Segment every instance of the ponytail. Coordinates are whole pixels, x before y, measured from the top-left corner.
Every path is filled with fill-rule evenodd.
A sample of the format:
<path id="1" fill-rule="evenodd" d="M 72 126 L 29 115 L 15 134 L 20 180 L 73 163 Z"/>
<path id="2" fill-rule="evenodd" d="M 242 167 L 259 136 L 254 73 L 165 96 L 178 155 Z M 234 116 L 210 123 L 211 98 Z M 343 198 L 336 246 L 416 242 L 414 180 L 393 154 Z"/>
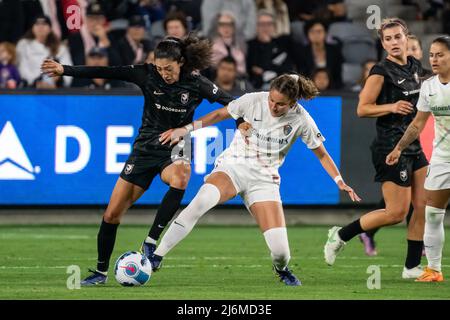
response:
<path id="1" fill-rule="evenodd" d="M 169 59 L 183 64 L 182 68 L 185 72 L 190 73 L 195 70 L 200 71 L 210 66 L 212 57 L 212 44 L 206 39 L 200 39 L 191 33 L 185 39 L 179 39 L 175 37 L 166 37 L 159 43 L 155 49 L 155 59 Z"/>
<path id="2" fill-rule="evenodd" d="M 272 81 L 270 88 L 270 90 L 274 89 L 286 96 L 291 100 L 295 101 L 301 99 L 311 99 L 319 95 L 319 91 L 312 80 L 301 75 L 293 74 L 285 74 L 279 76 Z"/>

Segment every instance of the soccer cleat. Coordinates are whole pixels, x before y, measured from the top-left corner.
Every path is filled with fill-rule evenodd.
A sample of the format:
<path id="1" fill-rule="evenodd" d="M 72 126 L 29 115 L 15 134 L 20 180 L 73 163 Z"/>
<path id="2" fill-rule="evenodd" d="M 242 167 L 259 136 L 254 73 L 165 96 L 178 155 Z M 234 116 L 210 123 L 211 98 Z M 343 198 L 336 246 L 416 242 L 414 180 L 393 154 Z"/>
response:
<path id="1" fill-rule="evenodd" d="M 285 283 L 286 285 L 291 286 L 300 286 L 302 285 L 301 282 L 287 267 L 283 270 L 279 270 L 274 266 L 273 265 L 273 269 L 280 279 L 280 281 Z"/>
<path id="2" fill-rule="evenodd" d="M 427 267 L 425 267 L 422 274 L 414 281 L 417 282 L 443 282 L 444 280 L 442 272 L 439 272 L 434 270 Z"/>
<path id="3" fill-rule="evenodd" d="M 157 271 L 161 268 L 162 262 L 163 257 L 158 255 L 152 254 L 152 255 L 149 259 L 150 262 L 152 266 L 152 270 L 153 272 Z"/>
<path id="4" fill-rule="evenodd" d="M 333 228 L 329 229 L 328 234 L 328 238 L 326 243 L 324 247 L 324 255 L 325 261 L 328 265 L 332 266 L 334 264 L 336 257 L 340 251 L 342 251 L 346 243 L 339 237 L 338 232 L 341 228 L 342 227 L 334 226 Z"/>
<path id="5" fill-rule="evenodd" d="M 80 282 L 81 286 L 93 286 L 101 284 L 105 284 L 107 281 L 107 276 L 95 270 L 89 269 L 89 273 L 90 271 L 92 274 L 84 279 L 81 283 Z"/>
<path id="6" fill-rule="evenodd" d="M 144 255 L 150 260 L 153 254 L 156 249 L 156 244 L 149 243 L 143 242 L 140 249 L 140 252 Z"/>
<path id="7" fill-rule="evenodd" d="M 361 233 L 359 236 L 360 241 L 363 243 L 366 255 L 371 256 L 375 256 L 377 255 L 377 251 L 375 247 L 375 243 L 372 237 L 365 233 Z"/>
<path id="8" fill-rule="evenodd" d="M 409 269 L 405 267 L 403 268 L 402 277 L 404 279 L 415 279 L 419 277 L 425 271 L 419 266 Z"/>

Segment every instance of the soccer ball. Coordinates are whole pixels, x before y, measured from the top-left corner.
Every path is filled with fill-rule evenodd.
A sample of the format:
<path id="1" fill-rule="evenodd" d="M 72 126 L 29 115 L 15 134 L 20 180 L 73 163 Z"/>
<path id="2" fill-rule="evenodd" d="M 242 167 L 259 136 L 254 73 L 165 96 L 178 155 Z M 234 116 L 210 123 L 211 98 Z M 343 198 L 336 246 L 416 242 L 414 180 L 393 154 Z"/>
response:
<path id="1" fill-rule="evenodd" d="M 123 254 L 117 259 L 114 270 L 115 277 L 118 282 L 123 286 L 138 286 L 143 285 L 148 282 L 151 276 L 152 271 L 152 267 L 150 262 L 146 256 L 138 252 L 130 251 Z"/>

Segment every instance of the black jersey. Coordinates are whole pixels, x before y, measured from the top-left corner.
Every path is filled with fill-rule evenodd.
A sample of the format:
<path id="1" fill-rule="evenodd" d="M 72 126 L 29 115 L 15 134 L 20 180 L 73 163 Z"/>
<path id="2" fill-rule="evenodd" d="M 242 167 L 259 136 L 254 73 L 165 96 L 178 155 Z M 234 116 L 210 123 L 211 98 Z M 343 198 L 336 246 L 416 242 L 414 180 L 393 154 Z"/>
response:
<path id="1" fill-rule="evenodd" d="M 151 64 L 135 65 L 112 67 L 98 67 L 70 66 L 64 65 L 64 75 L 78 77 L 116 79 L 131 82 L 139 86 L 143 93 L 145 100 L 141 127 L 133 145 L 133 153 L 144 154 L 156 149 L 169 150 L 173 147 L 159 143 L 159 135 L 166 130 L 183 126 L 192 122 L 195 109 L 205 99 L 211 102 L 218 102 L 225 105 L 234 99 L 231 95 L 227 94 L 202 75 L 195 73 L 189 74 L 181 73 L 179 81 L 173 84 L 167 84 L 158 73 L 155 66 Z"/>
<path id="2" fill-rule="evenodd" d="M 370 71 L 370 75 L 376 74 L 384 77 L 384 82 L 376 103 L 380 105 L 394 103 L 400 100 L 404 100 L 409 102 L 413 105 L 414 111 L 407 115 L 395 114 L 391 113 L 380 117 L 376 120 L 377 135 L 372 145 L 372 151 L 386 154 L 392 151 L 405 132 L 407 128 L 414 118 L 417 112 L 416 104 L 419 97 L 421 82 L 421 77 L 424 73 L 421 63 L 409 55 L 407 59 L 407 64 L 403 66 L 386 59 L 376 64 Z M 422 150 L 418 139 L 405 148 L 403 152 L 404 155 L 418 155 Z"/>

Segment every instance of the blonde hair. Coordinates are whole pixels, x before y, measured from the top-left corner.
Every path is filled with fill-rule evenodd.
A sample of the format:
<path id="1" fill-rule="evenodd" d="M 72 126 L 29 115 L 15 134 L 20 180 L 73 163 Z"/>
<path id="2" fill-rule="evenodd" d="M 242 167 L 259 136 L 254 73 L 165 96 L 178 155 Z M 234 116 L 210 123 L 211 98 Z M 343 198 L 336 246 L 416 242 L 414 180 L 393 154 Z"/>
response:
<path id="1" fill-rule="evenodd" d="M 397 17 L 393 17 L 391 18 L 387 18 L 383 19 L 383 20 L 378 31 L 378 35 L 381 40 L 383 41 L 383 31 L 387 29 L 399 26 L 401 27 L 406 37 L 409 33 L 409 31 L 407 25 L 405 21 Z"/>
<path id="2" fill-rule="evenodd" d="M 15 64 L 16 62 L 16 48 L 14 44 L 9 42 L 0 42 L 0 47 L 4 47 L 5 49 L 9 54 L 11 56 L 10 61 L 7 62 L 10 64 Z"/>

